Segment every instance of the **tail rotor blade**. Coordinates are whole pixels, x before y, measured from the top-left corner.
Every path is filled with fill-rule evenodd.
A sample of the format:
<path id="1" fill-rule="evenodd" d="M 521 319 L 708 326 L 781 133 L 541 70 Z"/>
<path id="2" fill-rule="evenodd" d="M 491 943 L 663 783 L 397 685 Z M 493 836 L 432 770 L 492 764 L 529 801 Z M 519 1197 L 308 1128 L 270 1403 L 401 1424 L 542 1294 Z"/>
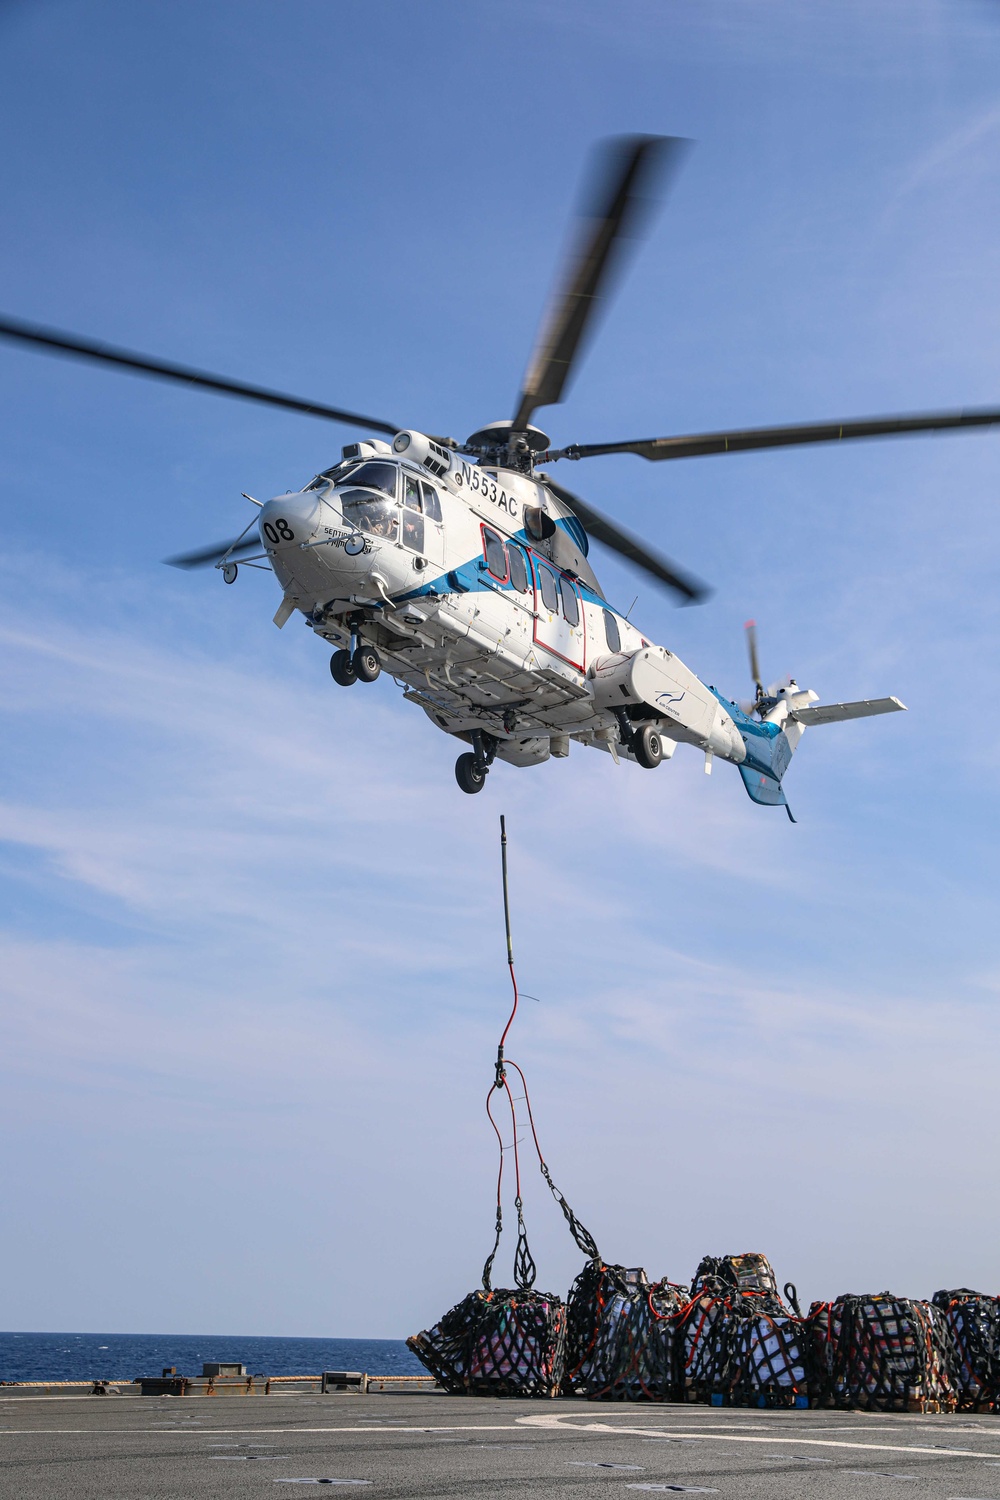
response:
<path id="1" fill-rule="evenodd" d="M 757 696 L 758 702 L 764 695 L 764 688 L 762 683 L 758 655 L 756 621 L 750 620 L 745 623 L 745 632 L 751 676 L 757 690 Z"/>

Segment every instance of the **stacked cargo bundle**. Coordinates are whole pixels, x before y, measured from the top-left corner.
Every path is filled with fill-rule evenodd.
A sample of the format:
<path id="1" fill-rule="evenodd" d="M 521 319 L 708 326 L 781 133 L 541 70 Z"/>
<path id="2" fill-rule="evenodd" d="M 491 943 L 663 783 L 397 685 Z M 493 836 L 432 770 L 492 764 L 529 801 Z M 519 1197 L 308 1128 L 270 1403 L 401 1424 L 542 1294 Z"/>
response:
<path id="1" fill-rule="evenodd" d="M 951 1380 L 960 1409 L 994 1411 L 1000 1409 L 1000 1298 L 975 1292 L 966 1288 L 938 1291 L 932 1300 L 935 1307 L 941 1311 L 950 1334 Z"/>
<path id="2" fill-rule="evenodd" d="M 844 1295 L 831 1302 L 814 1302 L 808 1316 L 813 1332 L 814 1370 L 813 1392 L 819 1404 L 844 1408 L 935 1413 L 954 1410 L 957 1402 L 949 1377 L 951 1338 L 944 1312 L 929 1303 L 894 1297 L 889 1291 L 867 1296 Z"/>
<path id="3" fill-rule="evenodd" d="M 407 1345 L 449 1394 L 512 1396 L 556 1396 L 559 1392 L 564 1363 L 566 1309 L 560 1298 L 528 1289 L 516 1290 L 476 1290 L 444 1315 L 437 1326 L 406 1339 Z"/>
<path id="4" fill-rule="evenodd" d="M 643 1269 L 630 1269 L 593 1260 L 580 1273 L 571 1290 L 567 1307 L 567 1348 L 564 1387 L 593 1399 L 663 1401 L 677 1398 L 680 1382 L 675 1333 L 679 1315 L 688 1299 L 688 1289 L 663 1280 L 651 1285 Z"/>
<path id="5" fill-rule="evenodd" d="M 779 1294 L 772 1269 L 765 1256 L 757 1254 L 702 1259 L 692 1285 L 692 1297 L 679 1322 L 679 1352 L 682 1362 L 684 1399 L 719 1405 L 808 1406 L 807 1327 L 798 1312 L 794 1286 L 785 1289 L 796 1311 L 790 1311 Z"/>

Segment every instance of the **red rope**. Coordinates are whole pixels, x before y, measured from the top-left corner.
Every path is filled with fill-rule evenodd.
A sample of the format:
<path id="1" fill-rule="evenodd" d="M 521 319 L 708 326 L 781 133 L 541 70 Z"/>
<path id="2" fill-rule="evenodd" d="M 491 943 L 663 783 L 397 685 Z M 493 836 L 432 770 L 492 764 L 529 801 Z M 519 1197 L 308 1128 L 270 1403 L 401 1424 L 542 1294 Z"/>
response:
<path id="1" fill-rule="evenodd" d="M 517 1011 L 519 998 L 513 960 L 511 959 L 508 964 L 514 997 L 513 1007 L 499 1043 L 499 1052 L 502 1060 L 503 1049 L 512 1023 Z"/>
<path id="2" fill-rule="evenodd" d="M 544 1159 L 540 1147 L 534 1122 L 528 1090 L 524 1074 L 518 1064 L 512 1060 L 508 1060 L 510 1066 L 514 1068 L 521 1079 L 531 1132 L 540 1164 L 544 1165 Z"/>

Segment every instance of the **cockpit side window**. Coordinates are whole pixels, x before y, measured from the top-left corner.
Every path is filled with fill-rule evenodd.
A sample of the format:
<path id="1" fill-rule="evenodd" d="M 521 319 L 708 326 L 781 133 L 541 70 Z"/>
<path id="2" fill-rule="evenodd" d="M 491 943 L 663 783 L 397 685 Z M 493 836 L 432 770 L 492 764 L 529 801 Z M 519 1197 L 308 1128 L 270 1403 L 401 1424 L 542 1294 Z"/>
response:
<path id="1" fill-rule="evenodd" d="M 609 650 L 615 653 L 620 652 L 621 648 L 620 632 L 616 618 L 609 610 L 603 610 L 603 616 L 606 639 Z"/>
<path id="2" fill-rule="evenodd" d="M 442 516 L 439 497 L 437 492 L 429 483 L 423 482 L 421 486 L 423 494 L 424 508 L 424 514 L 430 519 L 438 523 L 442 523 Z"/>
<path id="3" fill-rule="evenodd" d="M 398 469 L 396 465 L 384 462 L 370 461 L 364 463 L 350 475 L 351 483 L 379 490 L 394 499 L 396 498 Z"/>
<path id="4" fill-rule="evenodd" d="M 419 553 L 423 553 L 424 545 L 424 520 L 422 515 L 406 507 L 402 513 L 402 538 L 404 545 Z"/>
<path id="5" fill-rule="evenodd" d="M 423 508 L 420 483 L 415 477 L 404 472 L 403 477 L 403 502 L 406 507 L 421 513 Z"/>
<path id="6" fill-rule="evenodd" d="M 344 517 L 347 522 L 372 535 L 390 540 L 396 540 L 398 511 L 395 502 L 372 494 L 368 491 L 349 490 L 341 494 L 340 501 Z"/>

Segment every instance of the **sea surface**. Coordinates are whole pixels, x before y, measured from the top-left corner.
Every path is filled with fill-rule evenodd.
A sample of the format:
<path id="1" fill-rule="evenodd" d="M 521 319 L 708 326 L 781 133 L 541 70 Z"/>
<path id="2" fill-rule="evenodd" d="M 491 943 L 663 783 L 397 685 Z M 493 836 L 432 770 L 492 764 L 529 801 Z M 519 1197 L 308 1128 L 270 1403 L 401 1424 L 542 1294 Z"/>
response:
<path id="1" fill-rule="evenodd" d="M 131 1379 L 141 1376 L 159 1376 L 165 1367 L 174 1366 L 180 1375 L 200 1375 L 205 1361 L 241 1362 L 249 1374 L 278 1375 L 317 1374 L 325 1370 L 355 1370 L 377 1375 L 428 1373 L 401 1340 L 336 1339 L 217 1335 L 58 1333 L 0 1332 L 0 1381 L 28 1380 Z"/>

